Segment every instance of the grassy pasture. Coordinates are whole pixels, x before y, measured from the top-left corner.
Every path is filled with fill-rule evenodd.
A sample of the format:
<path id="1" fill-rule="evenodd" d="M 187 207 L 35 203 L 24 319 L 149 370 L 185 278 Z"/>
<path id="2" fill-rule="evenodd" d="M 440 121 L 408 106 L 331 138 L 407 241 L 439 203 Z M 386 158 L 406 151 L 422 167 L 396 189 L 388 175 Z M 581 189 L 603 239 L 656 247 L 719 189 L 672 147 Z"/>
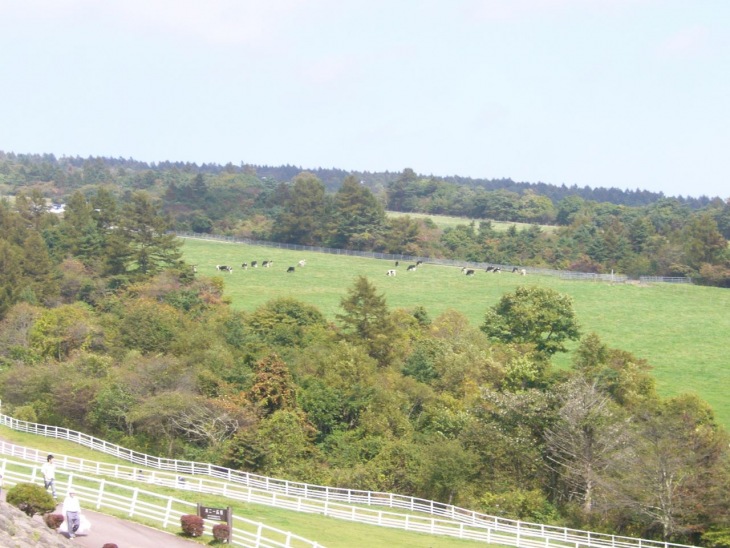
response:
<path id="1" fill-rule="evenodd" d="M 471 219 L 463 217 L 444 215 L 418 213 L 410 212 L 406 213 L 402 212 L 388 211 L 387 214 L 390 217 L 408 216 L 415 219 L 424 219 L 429 218 L 442 230 L 446 228 L 453 228 L 459 225 L 467 225 L 473 220 L 477 229 L 482 219 Z M 533 225 L 527 223 L 500 221 L 491 220 L 494 231 L 503 232 L 513 225 L 515 225 L 519 231 L 528 228 Z M 549 225 L 540 225 L 543 231 L 548 232 L 554 231 L 556 227 Z"/>
<path id="2" fill-rule="evenodd" d="M 549 276 L 521 276 L 506 272 L 495 274 L 478 271 L 472 278 L 462 275 L 459 268 L 426 264 L 414 272 L 407 272 L 405 264 L 401 263 L 396 277 L 386 277 L 386 271 L 394 266 L 392 261 L 210 241 L 186 239 L 182 247 L 185 260 L 197 265 L 198 275 L 219 276 L 225 281 L 225 292 L 235 308 L 251 311 L 276 297 L 293 297 L 316 306 L 331 320 L 340 312 L 339 303 L 358 275 L 367 276 L 385 296 L 390 307 L 412 308 L 418 305 L 424 306 L 432 318 L 449 309 L 459 310 L 476 326 L 481 324 L 484 312 L 504 294 L 521 285 L 537 285 L 551 288 L 572 296 L 583 334 L 595 331 L 610 347 L 623 349 L 649 361 L 661 393 L 668 396 L 693 391 L 712 405 L 720 422 L 730 429 L 730 402 L 725 395 L 726 386 L 730 386 L 730 371 L 727 354 L 730 325 L 730 291 L 716 288 L 668 284 L 639 285 L 563 280 Z M 274 267 L 241 270 L 240 264 L 253 261 L 274 260 Z M 216 263 L 236 266 L 232 274 L 216 272 Z M 296 265 L 301 258 L 308 264 L 292 273 L 286 273 L 287 267 Z M 555 361 L 558 366 L 569 364 L 569 357 L 561 356 Z"/>

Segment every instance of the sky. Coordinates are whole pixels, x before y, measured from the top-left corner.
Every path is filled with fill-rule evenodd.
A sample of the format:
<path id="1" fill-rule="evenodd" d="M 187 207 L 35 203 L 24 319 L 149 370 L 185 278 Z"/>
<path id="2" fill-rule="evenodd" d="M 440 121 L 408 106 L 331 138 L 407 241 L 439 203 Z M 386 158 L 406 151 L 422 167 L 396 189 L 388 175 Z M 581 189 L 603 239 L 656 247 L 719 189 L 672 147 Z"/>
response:
<path id="1" fill-rule="evenodd" d="M 7 152 L 128 158 L 149 162 L 173 161 L 205 163 L 336 168 L 348 171 L 400 172 L 407 167 L 422 175 L 468 177 L 662 192 L 668 196 L 730 196 L 730 0 L 0 0 L 0 149 Z"/>

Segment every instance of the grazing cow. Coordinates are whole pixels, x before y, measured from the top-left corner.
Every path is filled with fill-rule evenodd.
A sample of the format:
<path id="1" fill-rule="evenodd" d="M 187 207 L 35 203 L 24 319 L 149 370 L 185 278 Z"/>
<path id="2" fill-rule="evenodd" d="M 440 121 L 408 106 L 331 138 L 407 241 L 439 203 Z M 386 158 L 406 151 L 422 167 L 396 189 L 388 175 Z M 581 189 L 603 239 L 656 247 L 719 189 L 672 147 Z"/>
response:
<path id="1" fill-rule="evenodd" d="M 246 262 L 242 263 L 241 267 L 244 271 L 245 270 L 248 268 L 248 264 L 249 263 Z"/>
<path id="2" fill-rule="evenodd" d="M 263 267 L 267 268 L 272 266 L 273 265 L 273 261 L 267 260 L 265 261 L 263 261 L 262 266 Z"/>
<path id="3" fill-rule="evenodd" d="M 407 271 L 415 271 L 416 269 L 416 265 L 410 265 L 407 267 Z"/>
<path id="4" fill-rule="evenodd" d="M 523 276 L 525 276 L 527 272 L 526 273 L 526 269 L 522 268 L 520 271 L 520 274 Z"/>
<path id="5" fill-rule="evenodd" d="M 487 272 L 491 272 L 494 271 L 494 267 L 492 266 L 488 266 L 485 271 Z"/>
<path id="6" fill-rule="evenodd" d="M 306 260 L 301 260 L 298 262 L 298 266 L 301 267 L 305 266 L 306 264 Z"/>
<path id="7" fill-rule="evenodd" d="M 500 267 L 496 267 L 493 269 L 493 273 L 499 273 L 501 272 L 501 268 Z"/>
<path id="8" fill-rule="evenodd" d="M 395 267 L 398 267 L 399 265 L 399 261 L 396 260 L 395 263 Z"/>
<path id="9" fill-rule="evenodd" d="M 288 266 L 287 273 L 291 273 L 295 272 L 295 268 L 294 266 L 290 266 L 289 268 Z"/>
<path id="10" fill-rule="evenodd" d="M 225 265 L 216 265 L 216 269 L 219 271 L 226 271 L 230 273 L 232 273 L 233 269 L 232 267 Z"/>
<path id="11" fill-rule="evenodd" d="M 420 266 L 424 263 L 423 262 L 422 260 L 418 260 L 416 264 L 416 267 Z"/>
<path id="12" fill-rule="evenodd" d="M 258 266 L 258 262 L 254 260 L 254 261 L 251 262 L 251 267 L 253 268 L 257 268 Z"/>
<path id="13" fill-rule="evenodd" d="M 388 276 L 396 276 L 397 271 L 395 269 L 391 269 L 386 272 L 387 277 Z"/>
<path id="14" fill-rule="evenodd" d="M 465 269 L 464 274 L 467 276 L 474 276 L 475 274 L 475 270 L 471 269 Z"/>
<path id="15" fill-rule="evenodd" d="M 512 272 L 513 273 L 514 273 L 518 272 L 518 268 L 517 267 L 513 267 Z"/>

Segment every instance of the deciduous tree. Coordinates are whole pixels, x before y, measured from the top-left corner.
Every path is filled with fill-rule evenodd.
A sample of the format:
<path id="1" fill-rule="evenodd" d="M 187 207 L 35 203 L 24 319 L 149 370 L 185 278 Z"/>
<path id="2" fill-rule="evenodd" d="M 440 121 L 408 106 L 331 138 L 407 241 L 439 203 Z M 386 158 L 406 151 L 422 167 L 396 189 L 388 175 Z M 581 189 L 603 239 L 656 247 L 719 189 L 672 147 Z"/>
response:
<path id="1" fill-rule="evenodd" d="M 481 328 L 489 337 L 507 343 L 529 343 L 534 345 L 536 350 L 549 356 L 559 352 L 566 352 L 565 341 L 578 339 L 579 335 L 578 323 L 572 303 L 572 298 L 549 288 L 521 286 L 517 288 L 514 293 L 505 294 L 495 306 L 488 310 Z"/>

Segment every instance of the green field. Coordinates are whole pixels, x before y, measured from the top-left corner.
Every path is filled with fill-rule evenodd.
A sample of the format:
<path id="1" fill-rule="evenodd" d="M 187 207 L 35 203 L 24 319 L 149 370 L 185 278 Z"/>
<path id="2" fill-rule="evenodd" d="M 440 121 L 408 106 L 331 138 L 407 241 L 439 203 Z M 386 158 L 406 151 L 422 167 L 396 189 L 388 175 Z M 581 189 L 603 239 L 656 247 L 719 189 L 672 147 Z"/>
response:
<path id="1" fill-rule="evenodd" d="M 460 310 L 476 326 L 480 324 L 487 308 L 495 304 L 504 293 L 512 291 L 519 285 L 541 285 L 572 296 L 583 333 L 595 332 L 611 347 L 623 349 L 649 361 L 662 395 L 695 392 L 712 405 L 719 420 L 726 428 L 730 428 L 730 403 L 725 395 L 725 387 L 730 386 L 730 369 L 727 365 L 727 337 L 730 332 L 730 291 L 724 289 L 674 284 L 641 285 L 562 280 L 551 276 L 520 276 L 509 273 L 494 274 L 478 271 L 474 277 L 463 276 L 459 268 L 426 264 L 414 272 L 407 272 L 402 263 L 395 278 L 386 276 L 386 270 L 394 267 L 392 261 L 210 241 L 186 239 L 182 248 L 185 260 L 196 265 L 199 275 L 220 276 L 225 282 L 225 292 L 236 308 L 250 311 L 276 297 L 292 297 L 317 306 L 330 320 L 340 311 L 339 303 L 358 275 L 367 276 L 385 296 L 390 307 L 412 308 L 421 304 L 433 318 L 448 309 Z M 240 264 L 253 261 L 274 260 L 274 267 L 242 270 Z M 215 264 L 226 264 L 238 267 L 230 274 L 216 272 Z M 290 274 L 286 272 L 288 266 L 296 265 L 300 259 L 306 259 L 307 265 Z M 563 366 L 570 362 L 568 357 L 558 357 L 557 366 Z"/>
<path id="2" fill-rule="evenodd" d="M 467 225 L 473 220 L 477 229 L 482 219 L 471 219 L 460 217 L 445 215 L 417 213 L 411 212 L 407 213 L 388 211 L 387 214 L 390 217 L 408 216 L 417 219 L 431 219 L 439 229 L 453 228 L 459 225 Z M 492 220 L 491 223 L 494 230 L 498 232 L 506 231 L 510 226 L 515 225 L 519 231 L 528 228 L 533 225 L 518 222 L 496 221 Z M 540 225 L 543 231 L 548 232 L 555 230 L 556 226 L 546 225 Z"/>

